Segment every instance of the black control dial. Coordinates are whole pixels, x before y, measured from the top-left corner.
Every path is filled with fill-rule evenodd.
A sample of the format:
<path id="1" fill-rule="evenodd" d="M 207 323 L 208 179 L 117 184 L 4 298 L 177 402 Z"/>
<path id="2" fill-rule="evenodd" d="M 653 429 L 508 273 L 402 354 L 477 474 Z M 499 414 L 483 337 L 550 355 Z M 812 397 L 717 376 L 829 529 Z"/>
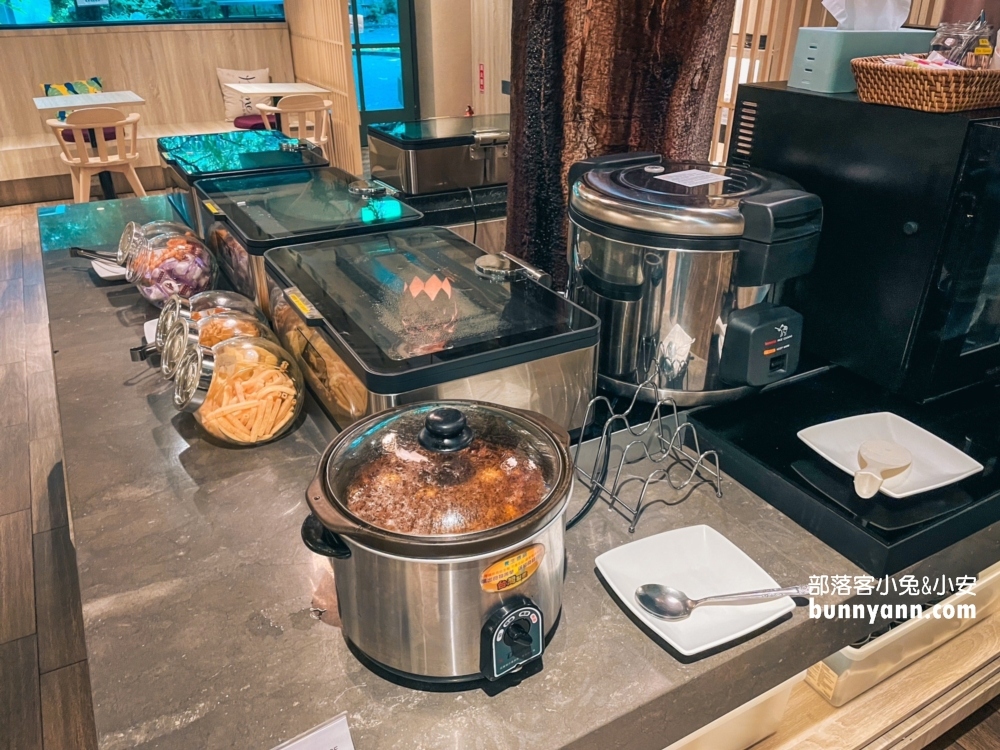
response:
<path id="1" fill-rule="evenodd" d="M 545 633 L 541 610 L 527 597 L 515 596 L 500 604 L 489 615 L 482 629 L 480 663 L 482 673 L 488 680 L 493 681 L 508 673 L 519 670 L 522 665 L 537 659 L 543 654 Z"/>
<path id="2" fill-rule="evenodd" d="M 531 634 L 531 624 L 529 620 L 524 618 L 515 620 L 512 624 L 508 626 L 503 636 L 503 641 L 511 650 L 513 656 L 520 660 L 524 660 L 529 659 L 532 655 L 534 647 L 534 640 Z"/>

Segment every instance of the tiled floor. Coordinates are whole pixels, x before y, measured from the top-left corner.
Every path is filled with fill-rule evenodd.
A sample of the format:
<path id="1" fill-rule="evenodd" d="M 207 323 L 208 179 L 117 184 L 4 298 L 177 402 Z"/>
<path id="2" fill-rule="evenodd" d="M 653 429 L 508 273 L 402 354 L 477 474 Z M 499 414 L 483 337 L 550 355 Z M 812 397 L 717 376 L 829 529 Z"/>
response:
<path id="1" fill-rule="evenodd" d="M 74 548 L 71 539 L 61 461 L 61 442 L 35 211 L 33 206 L 0 208 L 0 750 L 89 750 L 97 748 Z"/>

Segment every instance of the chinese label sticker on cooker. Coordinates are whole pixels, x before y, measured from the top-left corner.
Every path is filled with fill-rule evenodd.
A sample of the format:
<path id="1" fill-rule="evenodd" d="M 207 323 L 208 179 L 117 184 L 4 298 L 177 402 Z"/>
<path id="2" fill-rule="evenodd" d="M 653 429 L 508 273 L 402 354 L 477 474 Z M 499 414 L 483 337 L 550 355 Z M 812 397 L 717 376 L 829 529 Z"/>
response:
<path id="1" fill-rule="evenodd" d="M 698 169 L 690 169 L 681 171 L 659 175 L 655 179 L 673 183 L 687 187 L 693 187 L 725 181 L 730 179 L 729 177 Z"/>
<path id="2" fill-rule="evenodd" d="M 497 593 L 507 591 L 519 586 L 529 579 L 538 569 L 544 556 L 545 548 L 540 544 L 535 544 L 518 551 L 494 563 L 484 570 L 481 576 L 481 586 L 483 590 L 492 593 Z"/>
<path id="3" fill-rule="evenodd" d="M 274 750 L 355 750 L 347 719 L 347 712 L 343 712 L 336 717 L 274 748 Z"/>

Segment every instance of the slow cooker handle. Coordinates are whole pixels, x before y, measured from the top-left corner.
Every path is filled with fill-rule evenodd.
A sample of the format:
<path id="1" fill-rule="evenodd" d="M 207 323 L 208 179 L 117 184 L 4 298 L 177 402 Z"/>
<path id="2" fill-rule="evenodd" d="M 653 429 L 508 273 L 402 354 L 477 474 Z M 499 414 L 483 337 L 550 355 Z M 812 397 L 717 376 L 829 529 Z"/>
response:
<path id="1" fill-rule="evenodd" d="M 346 537 L 352 539 L 356 538 L 363 543 L 367 540 L 378 541 L 378 537 L 368 529 L 361 526 L 354 520 L 343 513 L 337 504 L 328 497 L 324 480 L 325 468 L 329 459 L 329 446 L 328 451 L 321 460 L 316 473 L 307 491 L 306 498 L 308 506 L 319 523 L 325 528 L 329 535 L 337 538 Z"/>
<path id="2" fill-rule="evenodd" d="M 320 521 L 314 514 L 310 513 L 304 520 L 301 529 L 301 535 L 304 545 L 314 553 L 324 556 L 337 559 L 348 559 L 351 555 L 351 550 L 338 535 L 326 529 Z"/>

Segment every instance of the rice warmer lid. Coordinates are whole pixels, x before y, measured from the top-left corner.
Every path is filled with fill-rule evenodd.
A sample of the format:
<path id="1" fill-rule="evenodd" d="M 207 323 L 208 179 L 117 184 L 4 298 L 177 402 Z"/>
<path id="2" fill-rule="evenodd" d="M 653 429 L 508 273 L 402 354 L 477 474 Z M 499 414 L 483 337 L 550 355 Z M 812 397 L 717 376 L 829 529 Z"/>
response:
<path id="1" fill-rule="evenodd" d="M 570 217 L 575 223 L 604 234 L 619 233 L 613 239 L 660 246 L 665 241 L 689 241 L 701 249 L 737 249 L 743 237 L 755 234 L 754 227 L 748 225 L 746 205 L 762 202 L 771 203 L 770 196 L 782 196 L 822 207 L 817 197 L 801 191 L 795 182 L 782 177 L 729 166 L 719 166 L 701 162 L 662 160 L 658 155 L 649 155 L 643 163 L 641 155 L 622 155 L 620 165 L 613 156 L 595 160 L 596 167 L 578 174 L 570 192 Z M 771 237 L 750 237 L 765 242 Z"/>

